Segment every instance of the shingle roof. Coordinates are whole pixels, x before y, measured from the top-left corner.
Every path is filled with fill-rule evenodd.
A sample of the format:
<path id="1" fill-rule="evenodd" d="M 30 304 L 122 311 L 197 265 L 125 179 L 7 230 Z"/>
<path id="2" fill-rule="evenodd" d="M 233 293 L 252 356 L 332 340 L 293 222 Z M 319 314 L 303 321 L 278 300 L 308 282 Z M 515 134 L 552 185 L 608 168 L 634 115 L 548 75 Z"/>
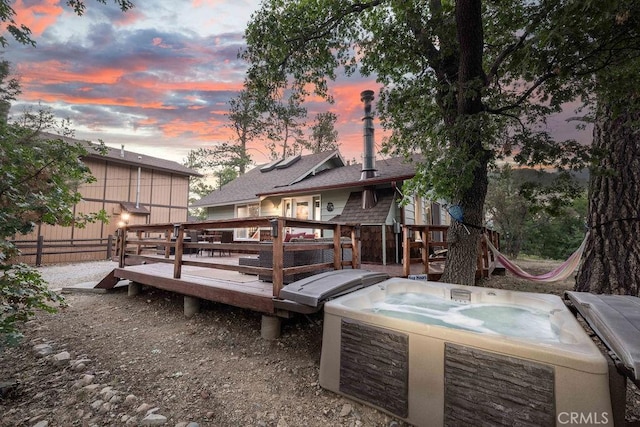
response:
<path id="1" fill-rule="evenodd" d="M 262 164 L 250 170 L 236 179 L 192 204 L 192 207 L 217 206 L 257 200 L 263 194 L 275 191 L 279 188 L 286 188 L 316 170 L 322 170 L 324 164 L 331 163 L 339 169 L 343 168 L 344 163 L 338 151 L 331 151 L 302 156 L 298 161 L 285 168 L 275 168 L 266 172 L 261 171 Z"/>
<path id="2" fill-rule="evenodd" d="M 85 145 L 89 154 L 87 158 L 107 160 L 111 162 L 136 166 L 173 173 L 178 175 L 195 176 L 203 176 L 198 172 L 184 166 L 176 162 L 155 157 L 144 155 L 126 150 L 106 147 L 107 151 L 104 155 L 94 149 L 99 145 L 91 142 L 44 132 L 41 132 L 43 137 L 49 139 L 62 139 L 71 144 L 79 143 Z"/>
<path id="3" fill-rule="evenodd" d="M 89 158 L 109 160 L 110 162 L 136 166 L 141 166 L 146 168 L 168 172 L 179 175 L 196 176 L 203 176 L 198 172 L 176 162 L 133 152 L 125 150 L 107 147 L 107 153 L 104 155 L 94 151 L 89 146 Z M 98 145 L 88 142 L 94 147 Z"/>
<path id="4" fill-rule="evenodd" d="M 315 191 L 342 188 L 355 188 L 410 179 L 415 175 L 415 161 L 419 160 L 419 156 L 415 155 L 412 162 L 399 157 L 388 159 L 376 160 L 376 176 L 365 180 L 361 180 L 362 164 L 346 165 L 338 162 L 337 167 L 326 169 L 319 167 L 330 159 L 341 158 L 339 153 L 335 151 L 302 156 L 299 161 L 284 169 L 274 169 L 267 172 L 260 172 L 261 165 L 255 168 L 227 184 L 221 189 L 213 192 L 192 204 L 192 207 L 222 206 L 237 203 L 255 201 L 264 196 L 268 196 L 292 194 L 302 194 Z M 313 173 L 314 169 L 319 172 Z"/>
<path id="5" fill-rule="evenodd" d="M 375 177 L 361 180 L 362 164 L 357 164 L 326 170 L 313 176 L 310 176 L 301 181 L 285 187 L 277 187 L 267 191 L 259 192 L 258 195 L 263 196 L 293 193 L 303 193 L 306 191 L 316 191 L 322 189 L 331 189 L 338 188 L 359 187 L 404 180 L 412 178 L 415 174 L 415 163 L 406 161 L 405 158 L 398 157 L 388 159 L 376 160 L 376 167 L 377 171 Z M 413 160 L 416 161 L 420 158 L 416 155 Z"/>
<path id="6" fill-rule="evenodd" d="M 376 190 L 377 198 L 377 202 L 374 207 L 366 209 L 362 209 L 362 192 L 352 192 L 341 214 L 334 217 L 329 221 L 366 224 L 370 225 L 375 224 L 384 224 L 391 208 L 395 195 L 395 190 L 391 188 L 381 189 Z"/>

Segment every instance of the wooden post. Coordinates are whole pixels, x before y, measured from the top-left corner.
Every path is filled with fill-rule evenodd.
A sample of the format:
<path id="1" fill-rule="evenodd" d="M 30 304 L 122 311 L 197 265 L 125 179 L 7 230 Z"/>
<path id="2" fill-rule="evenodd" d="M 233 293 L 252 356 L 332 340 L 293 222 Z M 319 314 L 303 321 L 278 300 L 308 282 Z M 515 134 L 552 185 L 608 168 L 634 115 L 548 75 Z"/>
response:
<path id="1" fill-rule="evenodd" d="M 342 260 L 343 262 L 342 255 L 343 253 L 341 245 L 341 225 L 337 224 L 333 231 L 333 245 L 334 255 L 333 253 L 334 267 L 333 265 L 334 270 L 342 269 Z"/>
<path id="2" fill-rule="evenodd" d="M 408 225 L 403 225 L 403 276 L 408 277 L 411 273 L 410 245 L 410 229 Z"/>
<path id="3" fill-rule="evenodd" d="M 36 253 L 36 260 L 35 264 L 36 266 L 40 266 L 42 265 L 42 261 L 44 244 L 44 237 L 45 236 L 39 235 L 37 240 Z"/>
<path id="4" fill-rule="evenodd" d="M 167 245 L 165 245 L 165 250 L 164 255 L 165 259 L 168 259 L 170 257 L 171 241 L 171 235 L 172 231 L 169 229 L 165 231 L 165 238 Z"/>
<path id="5" fill-rule="evenodd" d="M 360 251 L 361 231 L 361 227 L 362 226 L 358 225 L 353 228 L 351 232 L 352 254 L 352 268 L 357 269 L 361 267 Z"/>
<path id="6" fill-rule="evenodd" d="M 421 254 L 423 269 L 423 274 L 428 274 L 429 255 L 428 234 L 425 227 L 423 225 L 420 230 L 421 240 L 422 243 Z"/>
<path id="7" fill-rule="evenodd" d="M 273 295 L 275 298 L 279 297 L 279 293 L 283 286 L 284 278 L 283 267 L 284 269 L 284 249 L 283 245 L 284 239 L 283 235 L 284 231 L 285 223 L 283 218 L 271 219 L 272 225 L 272 234 L 275 230 L 276 234 L 272 239 L 273 243 L 272 248 L 272 273 Z"/>
<path id="8" fill-rule="evenodd" d="M 107 260 L 111 260 L 113 255 L 113 235 L 109 235 L 107 240 L 107 251 L 106 258 Z"/>
<path id="9" fill-rule="evenodd" d="M 181 276 L 182 258 L 183 252 L 184 230 L 182 223 L 174 228 L 174 231 L 177 231 L 175 238 L 176 238 L 175 247 L 174 273 L 174 278 L 179 279 Z"/>
<path id="10" fill-rule="evenodd" d="M 126 244 L 127 234 L 127 226 L 125 226 L 119 229 L 120 234 L 121 233 L 120 237 L 119 258 L 119 267 L 124 269 L 125 265 L 126 249 L 127 242 Z"/>
<path id="11" fill-rule="evenodd" d="M 432 232 L 429 225 L 425 225 L 425 234 L 424 236 L 427 255 L 427 260 L 425 266 L 425 273 L 427 276 L 427 281 L 430 268 L 429 257 L 429 253 L 431 245 L 431 237 L 430 237 Z"/>
<path id="12" fill-rule="evenodd" d="M 142 251 L 142 245 L 140 244 L 140 240 L 142 240 L 142 230 L 138 230 L 136 233 L 136 235 L 138 242 L 136 252 L 137 255 L 141 255 Z"/>

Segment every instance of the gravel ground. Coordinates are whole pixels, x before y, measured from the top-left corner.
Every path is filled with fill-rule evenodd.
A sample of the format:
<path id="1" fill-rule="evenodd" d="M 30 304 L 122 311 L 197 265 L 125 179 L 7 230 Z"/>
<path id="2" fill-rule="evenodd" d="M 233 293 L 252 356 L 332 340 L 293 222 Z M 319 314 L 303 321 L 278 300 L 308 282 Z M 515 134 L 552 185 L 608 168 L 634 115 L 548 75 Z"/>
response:
<path id="1" fill-rule="evenodd" d="M 79 283 L 90 282 L 98 282 L 119 265 L 117 262 L 109 261 L 90 262 L 65 264 L 36 267 L 45 281 L 48 282 L 50 289 L 59 289 L 65 286 L 72 285 Z"/>

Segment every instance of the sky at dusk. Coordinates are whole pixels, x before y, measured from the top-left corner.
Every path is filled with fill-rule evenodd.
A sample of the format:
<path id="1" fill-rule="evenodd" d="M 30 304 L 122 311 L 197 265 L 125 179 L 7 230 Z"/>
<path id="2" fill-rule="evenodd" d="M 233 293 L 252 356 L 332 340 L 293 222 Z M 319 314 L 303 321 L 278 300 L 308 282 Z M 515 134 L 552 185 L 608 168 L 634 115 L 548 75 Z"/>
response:
<path id="1" fill-rule="evenodd" d="M 14 4 L 18 22 L 31 28 L 38 47 L 22 46 L 7 35 L 10 45 L 3 50 L 3 58 L 11 62 L 15 73 L 20 79 L 23 93 L 10 112 L 15 116 L 26 108 L 50 107 L 59 119 L 70 118 L 77 138 L 103 142 L 118 149 L 122 143 L 127 150 L 181 162 L 191 150 L 231 140 L 232 135 L 226 127 L 229 100 L 241 89 L 247 65 L 236 56 L 244 44 L 243 33 L 250 16 L 258 9 L 259 0 L 134 0 L 135 8 L 123 14 L 112 0 L 103 5 L 93 0 L 86 0 L 87 9 L 84 16 L 78 17 L 65 4 L 65 0 L 16 0 Z M 365 89 L 379 90 L 373 78 L 341 78 L 330 87 L 337 103 L 310 106 L 307 122 L 310 126 L 317 112 L 332 111 L 338 115 L 337 129 L 343 157 L 361 162 L 363 106 L 359 94 Z M 547 125 L 558 139 L 574 138 L 586 143 L 590 142 L 590 132 L 575 133 L 575 123 L 567 123 L 564 115 L 548 119 Z M 270 161 L 262 140 L 250 144 L 249 153 L 257 164 Z M 381 127 L 376 126 L 376 144 L 380 148 L 382 140 Z"/>
<path id="2" fill-rule="evenodd" d="M 14 117 L 26 108 L 50 107 L 57 118 L 71 118 L 76 138 L 96 141 L 100 139 L 110 146 L 119 148 L 122 143 L 127 150 L 181 162 L 191 150 L 230 140 L 232 136 L 225 126 L 229 100 L 241 89 L 247 65 L 236 56 L 244 44 L 244 29 L 252 13 L 258 9 L 259 0 L 134 0 L 135 8 L 123 14 L 111 0 L 104 5 L 88 0 L 86 14 L 79 18 L 65 4 L 64 0 L 16 0 L 17 21 L 30 27 L 38 47 L 22 46 L 7 35 L 9 46 L 4 49 L 3 57 L 10 62 L 21 83 L 23 93 L 13 105 L 11 113 Z M 342 154 L 348 159 L 361 159 L 363 109 L 359 94 L 362 90 L 379 88 L 372 79 L 356 78 L 339 80 L 332 88 L 336 104 L 316 106 L 309 111 L 308 124 L 312 122 L 316 113 L 330 110 L 338 115 L 337 127 Z M 249 152 L 256 163 L 268 162 L 262 142 L 255 142 Z M 382 139 L 377 132 L 376 141 L 379 147 Z"/>

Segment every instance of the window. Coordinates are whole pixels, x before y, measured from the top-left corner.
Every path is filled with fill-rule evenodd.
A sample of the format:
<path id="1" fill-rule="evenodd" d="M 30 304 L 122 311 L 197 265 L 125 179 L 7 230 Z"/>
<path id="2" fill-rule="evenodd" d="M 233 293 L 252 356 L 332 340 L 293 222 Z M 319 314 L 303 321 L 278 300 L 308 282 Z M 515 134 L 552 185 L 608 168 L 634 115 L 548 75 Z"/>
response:
<path id="1" fill-rule="evenodd" d="M 236 218 L 258 217 L 260 213 L 260 206 L 258 202 L 254 204 L 238 205 L 236 207 Z M 243 228 L 239 228 L 235 229 L 235 239 L 242 240 L 259 240 L 259 236 L 258 227 L 247 227 Z"/>
<path id="2" fill-rule="evenodd" d="M 321 220 L 321 207 L 320 196 L 308 197 L 290 198 L 284 199 L 282 204 L 283 208 L 283 216 L 290 218 L 294 218 L 302 220 Z M 300 229 L 289 229 L 288 232 L 300 232 L 313 233 L 320 236 L 320 230 L 304 229 Z"/>

